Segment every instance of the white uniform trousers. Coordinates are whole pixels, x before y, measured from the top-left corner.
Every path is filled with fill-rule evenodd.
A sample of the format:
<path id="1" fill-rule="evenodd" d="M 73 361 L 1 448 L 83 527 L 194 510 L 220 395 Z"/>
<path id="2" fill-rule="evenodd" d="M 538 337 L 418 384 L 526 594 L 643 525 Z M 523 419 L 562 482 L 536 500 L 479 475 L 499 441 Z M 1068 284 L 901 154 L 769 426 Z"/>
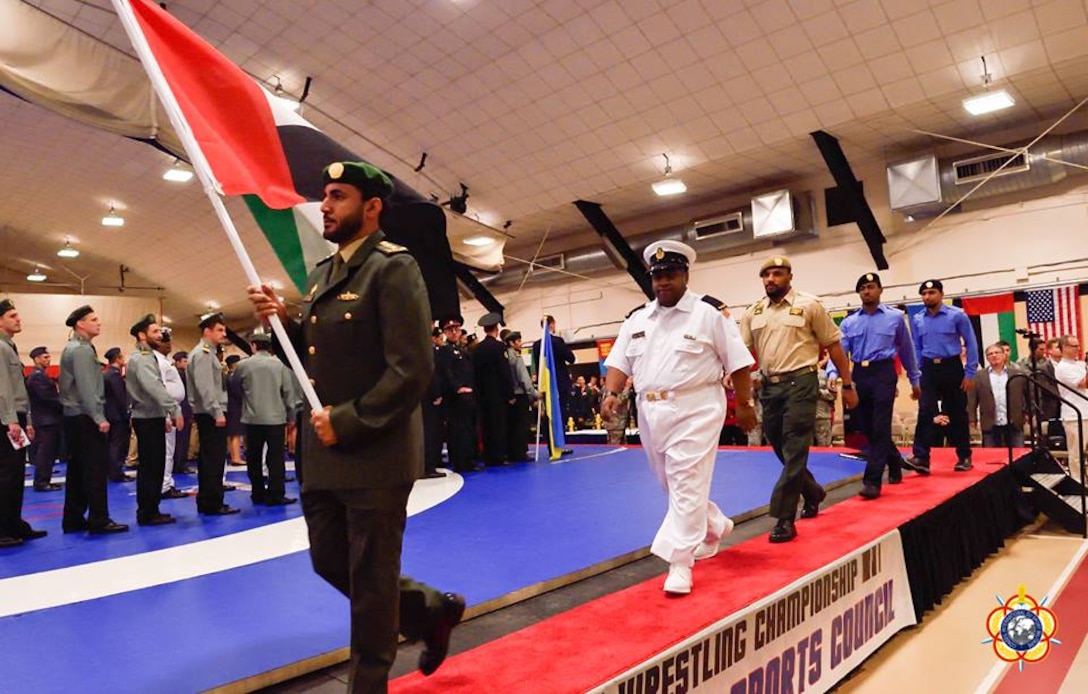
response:
<path id="1" fill-rule="evenodd" d="M 174 430 L 165 433 L 166 450 L 164 474 L 161 492 L 165 493 L 175 486 L 172 474 L 172 470 L 174 463 L 174 456 L 176 441 L 176 434 Z"/>
<path id="2" fill-rule="evenodd" d="M 1078 483 L 1081 481 L 1081 469 L 1083 464 L 1084 456 L 1085 442 L 1080 441 L 1080 434 L 1077 420 L 1067 420 L 1062 422 L 1065 434 L 1068 459 L 1068 465 L 1071 477 Z"/>
<path id="3" fill-rule="evenodd" d="M 705 387 L 679 392 L 669 391 L 665 399 L 650 400 L 641 396 L 638 411 L 640 438 L 651 468 L 668 493 L 668 510 L 651 546 L 651 552 L 671 564 L 693 566 L 695 549 L 703 542 L 717 543 L 721 539 L 726 523 L 726 516 L 709 498 L 719 438 L 726 412 L 726 397 L 722 385 L 715 383 Z"/>

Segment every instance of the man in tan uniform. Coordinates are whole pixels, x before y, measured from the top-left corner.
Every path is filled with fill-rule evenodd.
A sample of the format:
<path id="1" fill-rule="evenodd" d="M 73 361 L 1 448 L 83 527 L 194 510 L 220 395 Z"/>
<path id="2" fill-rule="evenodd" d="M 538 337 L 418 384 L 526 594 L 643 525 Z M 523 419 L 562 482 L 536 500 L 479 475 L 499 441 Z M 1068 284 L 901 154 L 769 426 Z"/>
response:
<path id="1" fill-rule="evenodd" d="M 825 348 L 844 379 L 842 386 L 844 407 L 852 408 L 858 403 L 846 357 L 840 345 L 841 333 L 817 298 L 791 288 L 792 267 L 788 257 L 775 256 L 762 263 L 760 274 L 767 296 L 749 307 L 742 318 L 740 327 L 743 339 L 759 361 L 763 384 L 760 395 L 763 412 L 763 431 L 784 468 L 771 496 L 770 514 L 779 520 L 769 537 L 771 542 L 787 542 L 797 537 L 794 522 L 799 497 L 805 497 L 801 518 L 815 517 L 826 493 L 807 469 L 807 459 L 814 432 L 818 389 L 817 364 L 821 348 Z"/>

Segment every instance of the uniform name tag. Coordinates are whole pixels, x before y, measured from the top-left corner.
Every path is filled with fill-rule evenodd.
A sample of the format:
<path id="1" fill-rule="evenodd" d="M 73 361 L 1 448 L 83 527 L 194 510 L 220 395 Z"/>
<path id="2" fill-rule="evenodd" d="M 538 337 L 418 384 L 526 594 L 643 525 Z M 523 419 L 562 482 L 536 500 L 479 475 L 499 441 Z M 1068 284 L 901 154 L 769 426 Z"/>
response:
<path id="1" fill-rule="evenodd" d="M 797 307 L 795 308 L 791 308 L 788 315 L 795 316 L 803 316 L 804 312 L 802 308 Z"/>
<path id="2" fill-rule="evenodd" d="M 645 331 L 639 331 L 632 334 L 632 339 L 644 338 L 645 336 Z"/>
<path id="3" fill-rule="evenodd" d="M 343 301 L 354 301 L 360 298 L 358 294 L 351 292 L 346 292 L 337 296 L 337 299 Z"/>

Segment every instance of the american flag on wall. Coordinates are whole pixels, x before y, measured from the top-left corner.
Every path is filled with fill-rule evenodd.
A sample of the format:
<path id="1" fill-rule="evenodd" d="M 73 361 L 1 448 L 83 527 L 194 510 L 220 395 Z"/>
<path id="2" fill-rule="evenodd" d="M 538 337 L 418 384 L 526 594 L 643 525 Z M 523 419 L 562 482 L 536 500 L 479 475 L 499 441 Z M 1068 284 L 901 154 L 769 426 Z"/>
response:
<path id="1" fill-rule="evenodd" d="M 1050 289 L 1026 291 L 1026 319 L 1030 329 L 1042 335 L 1044 340 L 1068 334 L 1079 336 L 1081 332 L 1080 319 L 1080 307 L 1078 285 L 1073 284 Z"/>

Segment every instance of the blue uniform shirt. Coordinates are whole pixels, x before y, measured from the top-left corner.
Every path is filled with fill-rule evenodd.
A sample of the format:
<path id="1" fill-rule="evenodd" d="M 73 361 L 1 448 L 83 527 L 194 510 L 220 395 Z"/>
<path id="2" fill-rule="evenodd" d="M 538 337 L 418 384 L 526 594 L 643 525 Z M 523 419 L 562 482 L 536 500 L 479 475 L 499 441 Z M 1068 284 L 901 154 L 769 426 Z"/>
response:
<path id="1" fill-rule="evenodd" d="M 976 339 L 969 319 L 962 309 L 952 306 L 941 304 L 936 314 L 931 314 L 928 309 L 914 316 L 914 340 L 917 355 L 922 359 L 959 359 L 961 352 L 961 341 L 967 352 L 964 368 L 966 378 L 971 378 L 977 370 L 979 362 Z"/>
<path id="2" fill-rule="evenodd" d="M 876 361 L 894 358 L 897 353 L 913 387 L 920 384 L 920 373 L 912 340 L 902 311 L 880 303 L 871 315 L 862 308 L 847 316 L 841 323 L 840 328 L 843 334 L 842 346 L 852 362 Z"/>

